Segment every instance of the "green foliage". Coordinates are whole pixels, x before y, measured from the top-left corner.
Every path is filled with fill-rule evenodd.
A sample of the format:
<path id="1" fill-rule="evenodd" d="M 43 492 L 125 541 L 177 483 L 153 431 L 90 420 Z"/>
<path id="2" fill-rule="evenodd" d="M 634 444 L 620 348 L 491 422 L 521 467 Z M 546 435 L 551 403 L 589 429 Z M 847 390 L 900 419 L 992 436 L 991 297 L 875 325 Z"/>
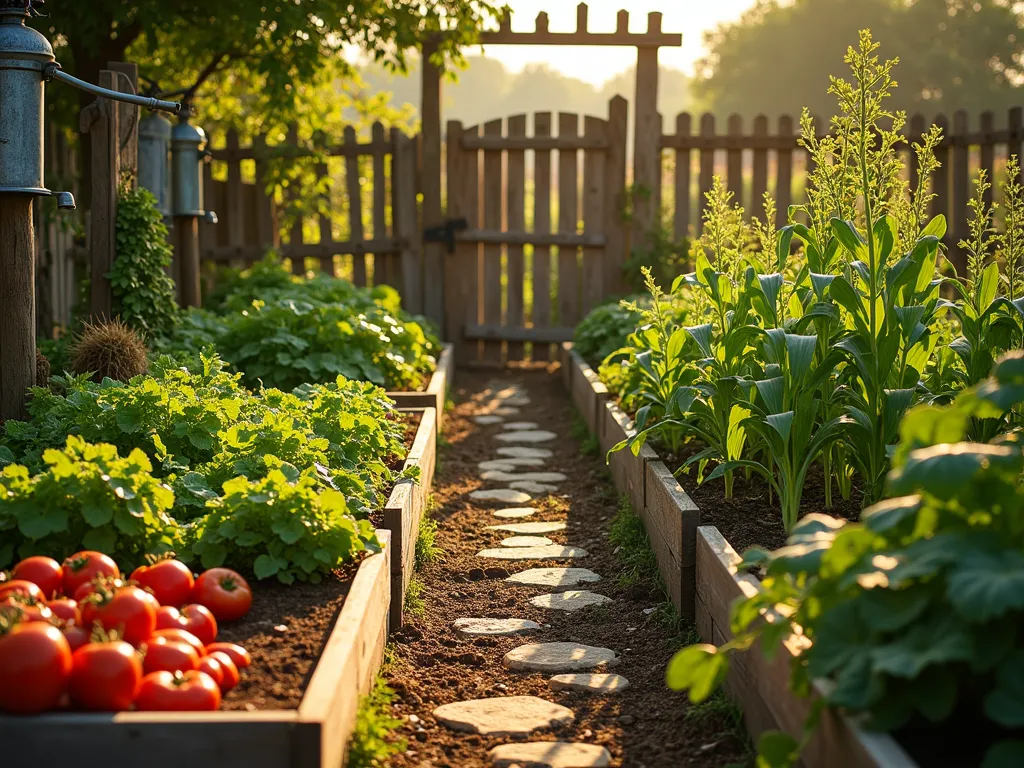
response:
<path id="1" fill-rule="evenodd" d="M 437 542 L 438 522 L 430 515 L 429 510 L 424 512 L 420 519 L 418 534 L 415 547 L 415 567 L 418 571 L 427 565 L 435 562 L 442 557 L 444 551 Z"/>
<path id="2" fill-rule="evenodd" d="M 310 468 L 300 474 L 294 467 L 275 460 L 267 460 L 272 467 L 261 480 L 252 480 L 240 475 L 224 483 L 224 497 L 209 503 L 209 513 L 197 526 L 192 551 L 204 568 L 223 566 L 252 571 L 259 580 L 276 576 L 281 583 L 290 584 L 296 580 L 318 582 L 328 573 L 367 549 L 378 549 L 373 526 L 368 519 L 357 520 L 351 515 L 344 494 L 334 489 L 319 490 L 315 469 Z"/>
<path id="3" fill-rule="evenodd" d="M 402 721 L 394 717 L 389 711 L 396 694 L 378 677 L 371 693 L 363 698 L 358 709 L 355 727 L 348 749 L 346 768 L 385 768 L 389 763 L 389 757 L 405 752 L 406 746 L 404 739 L 396 739 L 391 735 L 402 725 Z"/>
<path id="4" fill-rule="evenodd" d="M 887 481 L 888 498 L 865 511 L 859 524 L 809 514 L 794 528 L 787 546 L 773 552 L 748 551 L 743 567 L 759 566 L 765 574 L 762 591 L 731 606 L 732 641 L 721 647 L 695 645 L 674 657 L 667 676 L 671 687 L 688 689 L 693 700 L 702 700 L 725 679 L 731 652 L 750 649 L 759 640 L 769 654 L 787 634 L 804 634 L 811 642 L 793 662 L 793 690 L 807 692 L 812 678 L 831 678 L 835 684 L 826 698 L 827 704 L 866 716 L 871 727 L 891 731 L 918 720 L 950 724 L 955 707 L 984 713 L 999 736 L 988 748 L 985 766 L 1014 766 L 1015 739 L 1024 723 L 1024 656 L 1018 648 L 1018 630 L 1024 618 L 1024 534 L 1020 513 L 1024 500 L 1024 455 L 1019 439 L 1024 395 L 1024 351 L 1003 356 L 988 380 L 962 393 L 949 407 L 919 406 L 909 413 L 901 428 L 901 443 Z M 791 765 L 803 746 L 779 736 L 762 743 L 762 757 L 771 765 Z M 992 444 L 963 442 L 972 418 L 1000 419 L 1004 435 Z"/>
<path id="5" fill-rule="evenodd" d="M 0 474 L 0 567 L 7 567 L 15 560 L 38 554 L 61 559 L 83 549 L 95 549 L 109 554 L 123 566 L 133 566 L 143 561 L 144 554 L 167 552 L 175 548 L 179 540 L 179 529 L 168 513 L 174 502 L 172 490 L 152 476 L 152 465 L 143 451 L 135 449 L 122 459 L 113 445 L 91 443 L 71 435 L 64 448 L 47 450 L 42 457 L 44 468 L 34 475 L 24 465 L 10 464 Z"/>
<path id="6" fill-rule="evenodd" d="M 122 185 L 119 192 L 116 225 L 116 258 L 109 274 L 114 300 L 114 313 L 146 339 L 168 333 L 177 322 L 178 310 L 175 285 L 166 270 L 171 264 L 173 253 L 168 240 L 168 232 L 156 207 L 156 200 L 149 190 Z"/>
<path id="7" fill-rule="evenodd" d="M 641 245 L 632 249 L 629 257 L 623 266 L 624 276 L 632 292 L 643 292 L 646 282 L 646 272 L 649 271 L 657 283 L 668 286 L 680 275 L 686 271 L 690 247 L 685 238 L 679 242 L 674 239 L 671 227 L 667 224 L 661 223 L 645 235 Z"/>
<path id="8" fill-rule="evenodd" d="M 641 313 L 620 302 L 610 302 L 595 308 L 576 326 L 573 343 L 575 351 L 592 366 L 596 366 L 607 357 L 626 345 L 629 335 L 635 331 L 641 319 Z M 631 297 L 627 300 L 639 306 L 645 302 L 646 297 Z"/>

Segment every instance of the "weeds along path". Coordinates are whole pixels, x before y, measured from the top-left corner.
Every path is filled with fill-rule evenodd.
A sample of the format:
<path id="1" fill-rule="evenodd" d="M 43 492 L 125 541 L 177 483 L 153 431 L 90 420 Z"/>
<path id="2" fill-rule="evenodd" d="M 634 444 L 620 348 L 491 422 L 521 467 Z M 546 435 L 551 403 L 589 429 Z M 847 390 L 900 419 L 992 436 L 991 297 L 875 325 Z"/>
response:
<path id="1" fill-rule="evenodd" d="M 646 767 L 747 765 L 750 751 L 735 712 L 721 698 L 697 708 L 664 686 L 664 669 L 672 653 L 689 640 L 662 593 L 654 560 L 638 519 L 618 501 L 604 465 L 581 433 L 558 377 L 547 371 L 510 370 L 500 373 L 459 372 L 454 408 L 446 422 L 432 519 L 438 529 L 423 534 L 418 551 L 422 562 L 407 624 L 394 635 L 393 658 L 385 670 L 386 683 L 396 692 L 391 711 L 401 724 L 394 737 L 406 740 L 406 750 L 388 758 L 391 766 L 470 768 L 493 765 L 614 766 Z"/>

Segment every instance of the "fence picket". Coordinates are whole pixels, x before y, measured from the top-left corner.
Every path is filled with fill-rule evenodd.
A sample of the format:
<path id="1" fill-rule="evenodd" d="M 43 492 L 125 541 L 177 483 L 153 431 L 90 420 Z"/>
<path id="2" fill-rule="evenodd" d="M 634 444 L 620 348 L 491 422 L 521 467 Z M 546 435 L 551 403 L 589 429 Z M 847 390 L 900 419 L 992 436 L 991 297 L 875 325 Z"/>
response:
<path id="1" fill-rule="evenodd" d="M 753 125 L 753 135 L 755 139 L 755 146 L 753 150 L 752 171 L 752 191 L 750 209 L 753 215 L 761 216 L 764 195 L 767 191 L 768 155 L 767 149 L 757 144 L 758 140 L 762 139 L 768 135 L 768 121 L 766 115 L 759 115 L 754 118 Z"/>
<path id="2" fill-rule="evenodd" d="M 624 196 L 626 188 L 626 150 L 629 104 L 622 96 L 617 96 L 609 101 L 607 130 L 608 152 L 605 161 L 604 213 L 602 217 L 606 241 L 604 255 L 604 293 L 609 294 L 624 294 L 626 290 L 623 267 L 631 252 L 624 219 Z"/>
<path id="3" fill-rule="evenodd" d="M 545 328 L 551 326 L 551 257 L 550 246 L 534 246 L 532 263 L 533 279 L 533 291 L 531 313 L 532 322 L 535 328 Z M 551 234 L 551 151 L 545 149 L 535 151 L 534 174 L 534 206 L 533 229 L 534 233 Z M 534 115 L 534 136 L 539 137 L 551 137 L 551 114 L 547 112 L 539 112 Z M 532 359 L 544 361 L 550 359 L 550 345 L 536 344 L 532 351 Z"/>
<path id="4" fill-rule="evenodd" d="M 995 146 L 994 139 L 994 114 L 990 111 L 984 111 L 980 117 L 981 142 L 980 147 L 980 168 L 986 171 L 988 183 L 992 185 L 985 193 L 984 199 L 987 206 L 991 206 L 994 198 L 994 188 L 996 184 L 994 157 Z"/>
<path id="5" fill-rule="evenodd" d="M 483 323 L 489 326 L 500 326 L 502 322 L 502 245 L 485 243 L 483 249 L 483 288 L 482 292 L 483 308 Z M 502 230 L 503 208 L 502 158 L 503 153 L 501 149 L 484 150 L 483 171 L 483 229 Z M 501 341 L 484 340 L 483 361 L 500 365 L 503 359 L 503 346 Z M 483 132 L 485 137 L 501 137 L 503 128 L 502 119 L 484 123 Z"/>
<path id="6" fill-rule="evenodd" d="M 966 256 L 956 243 L 968 237 L 968 216 L 967 201 L 971 194 L 969 171 L 969 147 L 964 143 L 956 142 L 952 150 L 953 159 L 952 168 L 952 202 L 953 208 L 951 220 L 952 228 L 952 236 L 948 250 L 949 258 L 960 275 L 966 274 Z M 965 111 L 959 110 L 954 113 L 953 122 L 953 135 L 966 135 L 968 128 L 968 118 Z"/>
<path id="7" fill-rule="evenodd" d="M 227 180 L 223 204 L 218 208 L 213 208 L 226 214 L 228 244 L 241 244 L 245 242 L 245 209 L 244 204 L 240 160 L 232 160 L 227 163 Z M 238 131 L 234 128 L 230 128 L 226 136 L 226 148 L 230 151 L 237 151 L 240 147 Z"/>
<path id="8" fill-rule="evenodd" d="M 319 228 L 320 246 L 329 247 L 333 244 L 333 230 L 331 212 L 331 184 L 328 184 L 321 201 L 322 209 L 319 213 Z M 332 276 L 335 274 L 333 252 L 325 251 L 319 256 L 320 271 Z M 319 164 L 316 169 L 318 177 L 323 178 L 328 176 L 328 168 L 326 164 Z"/>
<path id="9" fill-rule="evenodd" d="M 604 208 L 604 188 L 606 159 L 604 153 L 596 150 L 585 150 L 583 174 L 583 229 L 585 234 L 601 235 L 605 228 L 605 221 L 616 214 Z M 605 270 L 603 262 L 605 258 L 614 258 L 605 247 L 582 249 L 582 311 L 584 316 L 600 303 L 605 294 L 604 280 Z M 587 115 L 584 119 L 584 136 L 604 138 L 607 132 L 607 121 Z"/>
<path id="10" fill-rule="evenodd" d="M 578 267 L 578 248 L 561 245 L 558 249 L 558 325 L 562 327 L 572 327 L 580 320 Z M 578 167 L 577 150 L 558 150 L 558 193 L 559 197 L 558 214 L 558 232 L 576 234 L 578 225 Z M 558 117 L 560 136 L 577 136 L 579 120 L 577 113 L 560 113 Z"/>
<path id="11" fill-rule="evenodd" d="M 391 138 L 394 149 L 391 162 L 392 182 L 392 226 L 394 235 L 402 242 L 402 251 L 396 258 L 399 262 L 398 275 L 400 279 L 396 287 L 400 289 L 403 308 L 417 315 L 423 311 L 423 271 L 418 226 L 416 199 L 416 146 L 414 141 L 395 128 L 391 128 Z M 442 275 L 430 275 L 434 283 L 442 281 Z"/>
<path id="12" fill-rule="evenodd" d="M 349 206 L 349 240 L 356 242 L 364 240 L 361 187 L 360 179 L 359 156 L 355 154 L 347 154 L 345 160 L 346 187 Z M 366 256 L 364 252 L 358 252 L 352 254 L 353 266 L 353 282 L 358 286 L 363 287 L 367 286 Z M 357 144 L 357 139 L 354 127 L 350 125 L 344 129 L 344 142 L 346 146 Z"/>
<path id="13" fill-rule="evenodd" d="M 742 119 L 737 113 L 729 116 L 727 126 L 730 143 L 727 153 L 727 187 L 733 196 L 733 203 L 743 205 L 743 151 L 741 147 L 742 137 Z"/>
<path id="14" fill-rule="evenodd" d="M 700 235 L 703 229 L 703 218 L 701 214 L 705 206 L 707 195 L 713 187 L 713 178 L 715 174 L 715 149 L 707 146 L 701 146 L 700 153 L 699 196 L 697 207 L 698 215 L 695 223 L 696 235 Z M 700 127 L 700 135 L 702 139 L 713 137 L 715 133 L 715 119 L 713 115 L 706 113 L 701 116 Z"/>
<path id="15" fill-rule="evenodd" d="M 371 130 L 373 148 L 372 153 L 373 184 L 372 191 L 372 237 L 376 242 L 384 239 L 388 236 L 386 220 L 387 200 L 387 182 L 385 170 L 385 134 L 384 127 L 379 121 L 375 121 Z M 400 284 L 397 274 L 397 256 L 392 254 L 375 253 L 373 257 L 374 272 L 373 285 L 384 284 L 399 288 Z"/>
<path id="16" fill-rule="evenodd" d="M 674 149 L 674 160 L 675 164 L 674 173 L 675 184 L 674 193 L 674 237 L 677 242 L 689 236 L 691 216 L 691 151 L 688 147 Z M 691 114 L 683 112 L 676 117 L 676 135 L 689 137 L 691 133 Z"/>
<path id="17" fill-rule="evenodd" d="M 506 218 L 508 232 L 525 232 L 525 150 L 510 148 L 507 153 L 507 203 Z M 508 244 L 507 249 L 507 325 L 516 328 L 524 326 L 524 247 L 520 244 Z M 525 114 L 508 117 L 508 138 L 526 137 L 527 129 L 527 118 Z M 512 340 L 507 343 L 507 359 L 511 361 L 523 359 L 523 342 Z"/>
<path id="18" fill-rule="evenodd" d="M 909 152 L 908 162 L 909 174 L 909 182 L 911 190 L 915 191 L 919 185 L 920 175 L 920 166 L 916 152 L 911 149 Z M 923 115 L 919 113 L 915 113 L 911 118 L 909 124 L 910 135 L 915 138 L 922 136 L 925 131 L 925 119 Z"/>
<path id="19" fill-rule="evenodd" d="M 792 201 L 792 172 L 793 150 L 787 147 L 779 149 L 777 153 L 777 180 L 775 194 L 777 208 L 776 225 L 781 228 L 787 223 L 788 209 Z M 788 138 L 793 136 L 793 119 L 789 116 L 780 116 L 778 124 L 780 136 Z"/>

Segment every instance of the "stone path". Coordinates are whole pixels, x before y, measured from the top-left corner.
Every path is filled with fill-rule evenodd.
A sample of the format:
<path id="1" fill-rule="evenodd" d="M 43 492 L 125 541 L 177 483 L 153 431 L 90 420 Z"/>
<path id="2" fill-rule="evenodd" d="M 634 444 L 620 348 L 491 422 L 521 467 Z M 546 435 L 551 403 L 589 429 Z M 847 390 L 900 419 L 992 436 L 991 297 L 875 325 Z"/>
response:
<path id="1" fill-rule="evenodd" d="M 488 486 L 468 493 L 470 501 L 520 504 L 555 491 L 569 477 L 549 466 L 554 452 L 534 445 L 556 440 L 556 433 L 538 428 L 537 422 L 502 420 L 529 405 L 529 399 L 514 386 L 492 385 L 489 398 L 473 421 L 482 426 L 501 425 L 501 431 L 493 435 L 495 454 L 478 462 L 479 480 Z M 549 682 L 551 691 L 582 691 L 599 694 L 618 693 L 629 685 L 625 677 L 591 670 L 608 668 L 619 660 L 615 650 L 566 641 L 524 644 L 507 652 L 501 661 L 509 671 L 554 673 Z M 432 712 L 437 720 L 452 729 L 492 736 L 518 737 L 573 721 L 574 711 L 536 696 L 517 696 L 466 700 L 439 706 Z M 499 546 L 481 550 L 477 556 L 483 560 L 554 561 L 586 557 L 588 552 L 581 547 L 556 543 L 542 534 L 565 532 L 566 523 L 538 521 L 490 525 L 486 530 L 515 534 L 502 539 Z M 547 766 L 551 768 L 584 768 L 610 765 L 610 754 L 605 747 L 593 744 L 545 741 L 497 745 L 487 755 L 494 766 Z M 506 581 L 526 587 L 563 588 L 600 580 L 600 575 L 584 568 L 538 567 L 507 576 Z M 541 628 L 537 623 L 511 616 L 503 618 L 466 617 L 455 620 L 453 630 L 460 637 L 517 635 Z M 530 606 L 549 610 L 574 611 L 611 602 L 610 598 L 589 590 L 569 590 L 536 595 L 528 599 Z M 533 516 L 537 511 L 532 506 L 499 508 L 492 514 L 505 520 Z"/>

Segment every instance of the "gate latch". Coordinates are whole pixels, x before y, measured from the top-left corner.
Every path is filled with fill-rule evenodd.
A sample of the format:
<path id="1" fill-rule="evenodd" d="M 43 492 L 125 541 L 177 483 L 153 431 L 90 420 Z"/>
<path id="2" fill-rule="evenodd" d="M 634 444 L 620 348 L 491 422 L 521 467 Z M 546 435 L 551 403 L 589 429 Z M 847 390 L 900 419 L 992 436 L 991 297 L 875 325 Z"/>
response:
<path id="1" fill-rule="evenodd" d="M 423 234 L 424 242 L 431 242 L 442 243 L 446 245 L 449 254 L 454 254 L 456 243 L 455 232 L 468 229 L 468 220 L 464 217 L 447 219 L 444 223 L 438 226 L 425 228 Z"/>

